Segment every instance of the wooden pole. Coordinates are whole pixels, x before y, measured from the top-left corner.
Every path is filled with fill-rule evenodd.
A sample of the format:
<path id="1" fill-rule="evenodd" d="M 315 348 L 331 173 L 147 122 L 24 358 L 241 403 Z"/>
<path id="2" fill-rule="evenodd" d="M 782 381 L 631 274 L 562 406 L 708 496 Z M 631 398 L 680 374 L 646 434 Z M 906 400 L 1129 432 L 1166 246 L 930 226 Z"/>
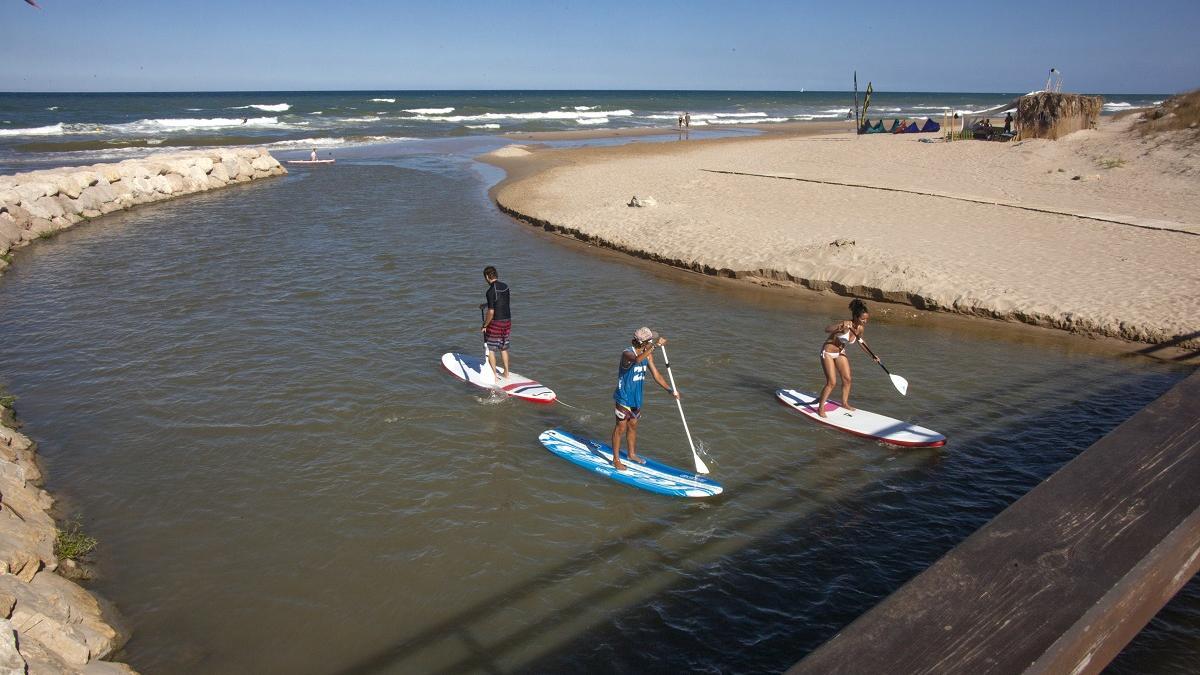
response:
<path id="1" fill-rule="evenodd" d="M 856 135 L 861 134 L 861 124 L 859 118 L 858 89 L 857 91 L 857 74 L 855 69 L 854 74 L 854 97 L 855 127 Z"/>

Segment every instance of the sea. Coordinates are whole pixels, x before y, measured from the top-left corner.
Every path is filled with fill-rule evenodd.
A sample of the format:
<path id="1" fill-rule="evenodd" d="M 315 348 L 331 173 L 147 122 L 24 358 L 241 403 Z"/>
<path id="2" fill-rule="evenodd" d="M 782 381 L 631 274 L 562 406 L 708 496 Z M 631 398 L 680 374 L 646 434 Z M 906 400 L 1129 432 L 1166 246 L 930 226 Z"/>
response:
<path id="1" fill-rule="evenodd" d="M 688 112 L 693 129 L 712 127 L 757 129 L 784 122 L 845 119 L 855 106 L 855 92 L 617 91 L 467 91 L 238 92 L 152 93 L 0 93 L 0 171 L 8 172 L 55 161 L 74 164 L 123 159 L 169 148 L 260 144 L 272 149 L 326 149 L 422 139 L 566 130 L 674 127 L 680 115 Z M 994 110 L 1001 113 L 1020 93 L 946 93 L 874 91 L 866 116 L 940 120 L 944 113 L 970 114 Z M 1104 94 L 1106 113 L 1156 105 L 1166 95 Z M 859 105 L 865 104 L 865 92 L 858 92 Z"/>
<path id="2" fill-rule="evenodd" d="M 267 144 L 280 158 L 304 156 L 314 144 L 338 158 L 334 166 L 291 166 L 288 175 L 107 215 L 19 249 L 0 281 L 0 381 L 38 448 L 59 514 L 99 540 L 90 588 L 116 604 L 134 637 L 118 656 L 145 673 L 774 673 L 783 671 L 913 577 L 1083 450 L 1193 372 L 1183 364 L 1118 354 L 1078 336 L 926 314 L 905 306 L 872 303 L 872 348 L 911 385 L 903 398 L 862 355 L 852 355 L 856 405 L 938 430 L 950 439 L 944 449 L 901 450 L 821 428 L 776 404 L 776 388 L 814 389 L 824 382 L 815 354 L 827 324 L 847 315 L 845 297 L 752 286 L 662 266 L 527 227 L 498 212 L 487 193 L 505 174 L 474 158 L 509 143 L 502 132 L 669 126 L 687 110 L 698 135 L 754 132 L 779 120 L 843 118 L 854 97 L 844 92 L 260 92 L 256 93 L 0 95 L 0 172 L 117 159 L 168 147 Z M 677 500 L 619 485 L 547 453 L 536 438 L 548 428 L 604 440 L 612 432 L 612 394 L 620 351 L 641 324 L 665 334 L 692 439 L 726 492 L 712 500 Z M 482 354 L 478 323 L 485 265 L 495 265 L 513 290 L 513 369 L 553 387 L 561 404 L 545 407 L 498 396 L 453 379 L 440 365 L 443 353 Z M 1200 658 L 1200 581 L 1193 579 L 1108 668 L 1113 675 L 1194 673 Z M 639 453 L 676 467 L 692 460 L 674 401 L 650 385 L 639 431 Z M 1004 106 L 1011 94 L 879 94 L 871 107 L 899 116 Z M 688 141 L 672 133 L 626 139 L 550 140 L 549 144 Z M 1110 109 L 1150 105 L 1160 97 L 1108 95 Z M 717 119 L 742 123 L 706 132 Z"/>

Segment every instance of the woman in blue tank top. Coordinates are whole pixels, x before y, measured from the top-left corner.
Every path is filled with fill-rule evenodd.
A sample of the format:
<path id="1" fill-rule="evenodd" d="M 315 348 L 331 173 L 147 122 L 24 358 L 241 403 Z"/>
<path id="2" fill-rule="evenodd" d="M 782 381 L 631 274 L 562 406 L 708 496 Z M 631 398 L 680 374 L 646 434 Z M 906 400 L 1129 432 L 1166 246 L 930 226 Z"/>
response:
<path id="1" fill-rule="evenodd" d="M 613 466 L 618 470 L 626 469 L 620 458 L 622 438 L 628 438 L 628 459 L 638 463 L 645 463 L 636 453 L 637 424 L 640 417 L 643 398 L 643 384 L 648 370 L 657 383 L 676 398 L 681 396 L 673 391 L 655 367 L 652 354 L 655 347 L 666 343 L 666 339 L 658 336 L 647 327 L 642 327 L 633 334 L 632 347 L 623 350 L 618 370 L 618 383 L 613 395 L 615 404 L 614 412 L 616 421 L 612 436 Z"/>

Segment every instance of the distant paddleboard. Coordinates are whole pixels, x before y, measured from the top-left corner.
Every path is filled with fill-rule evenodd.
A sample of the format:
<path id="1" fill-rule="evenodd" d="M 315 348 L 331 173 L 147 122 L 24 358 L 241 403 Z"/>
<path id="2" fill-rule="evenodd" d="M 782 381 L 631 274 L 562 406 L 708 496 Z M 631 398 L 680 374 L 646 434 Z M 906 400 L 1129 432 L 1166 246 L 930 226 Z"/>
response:
<path id="1" fill-rule="evenodd" d="M 625 450 L 621 453 L 625 471 L 617 471 L 612 465 L 612 448 L 606 444 L 576 436 L 558 429 L 546 431 L 539 435 L 539 441 L 551 452 L 579 466 L 610 478 L 618 482 L 652 492 L 672 496 L 695 498 L 711 497 L 723 493 L 722 485 L 703 476 L 659 463 L 638 454 L 646 463 L 640 464 L 628 459 Z"/>
<path id="2" fill-rule="evenodd" d="M 491 369 L 484 358 L 456 353 L 445 353 L 441 360 L 443 365 L 451 374 L 460 379 L 482 388 L 498 391 L 509 396 L 537 403 L 550 404 L 556 402 L 556 395 L 552 390 L 537 382 L 514 373 L 505 373 L 501 367 L 496 366 L 501 376 L 499 383 L 495 380 Z"/>
<path id="3" fill-rule="evenodd" d="M 334 159 L 325 159 L 323 160 L 287 160 L 286 163 L 291 164 L 309 165 L 316 164 L 332 164 L 337 161 Z"/>
<path id="4" fill-rule="evenodd" d="M 784 405 L 816 422 L 856 435 L 903 447 L 939 447 L 945 445 L 946 437 L 930 429 L 860 409 L 849 411 L 833 400 L 827 401 L 825 407 L 827 417 L 823 418 L 816 413 L 817 398 L 791 389 L 779 389 L 776 393 L 777 399 Z"/>

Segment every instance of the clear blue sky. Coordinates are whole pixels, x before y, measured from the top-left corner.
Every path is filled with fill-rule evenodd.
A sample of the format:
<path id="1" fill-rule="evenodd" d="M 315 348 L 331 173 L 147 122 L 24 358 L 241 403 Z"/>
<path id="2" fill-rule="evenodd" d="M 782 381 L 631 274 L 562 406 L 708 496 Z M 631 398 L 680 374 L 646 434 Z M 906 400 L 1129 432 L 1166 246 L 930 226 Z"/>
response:
<path id="1" fill-rule="evenodd" d="M 848 89 L 852 69 L 882 90 L 1022 92 L 1041 87 L 1051 65 L 1065 72 L 1065 89 L 1084 92 L 1169 93 L 1200 87 L 1200 0 L 1108 1 L 861 2 L 611 0 L 517 1 L 249 0 L 39 0 L 41 11 L 20 0 L 0 0 L 0 91 L 156 91 L 362 89 Z"/>

